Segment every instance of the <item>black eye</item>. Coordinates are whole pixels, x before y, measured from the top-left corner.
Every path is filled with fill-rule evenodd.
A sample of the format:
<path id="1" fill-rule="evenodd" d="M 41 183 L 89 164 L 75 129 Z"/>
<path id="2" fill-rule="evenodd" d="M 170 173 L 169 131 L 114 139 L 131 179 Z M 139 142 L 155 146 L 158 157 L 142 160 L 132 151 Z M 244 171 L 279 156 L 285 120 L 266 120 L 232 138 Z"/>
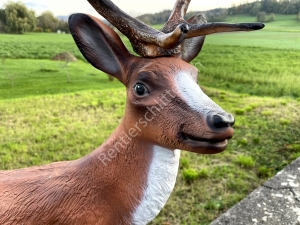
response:
<path id="1" fill-rule="evenodd" d="M 134 86 L 135 93 L 140 96 L 142 96 L 150 92 L 148 90 L 143 84 L 138 83 Z"/>

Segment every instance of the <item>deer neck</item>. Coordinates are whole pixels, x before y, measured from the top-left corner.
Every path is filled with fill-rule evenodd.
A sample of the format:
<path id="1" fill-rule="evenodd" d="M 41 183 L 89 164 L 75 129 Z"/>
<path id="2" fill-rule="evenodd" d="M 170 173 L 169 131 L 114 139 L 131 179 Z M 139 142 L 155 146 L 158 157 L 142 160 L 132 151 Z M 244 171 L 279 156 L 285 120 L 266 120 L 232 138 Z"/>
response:
<path id="1" fill-rule="evenodd" d="M 154 146 L 152 149 L 152 157 L 150 166 L 148 170 L 147 183 L 144 189 L 143 197 L 138 206 L 135 210 L 133 218 L 133 224 L 137 225 L 142 224 L 146 224 L 151 221 L 156 217 L 163 207 L 167 201 L 174 187 L 176 180 L 178 169 L 179 164 L 180 150 L 171 150 L 158 146 Z"/>
<path id="2" fill-rule="evenodd" d="M 174 187 L 178 171 L 180 154 L 180 150 L 174 150 L 155 145 L 146 141 L 139 140 L 138 137 L 132 137 L 125 128 L 123 121 L 105 143 L 92 153 L 89 157 L 98 160 L 98 165 L 101 175 L 107 174 L 110 175 L 100 180 L 102 182 L 108 182 L 115 188 L 111 189 L 128 196 L 123 196 L 125 200 L 130 201 L 130 204 L 124 203 L 124 208 L 129 207 L 131 216 L 130 220 L 130 224 L 146 224 L 155 218 L 167 201 Z"/>

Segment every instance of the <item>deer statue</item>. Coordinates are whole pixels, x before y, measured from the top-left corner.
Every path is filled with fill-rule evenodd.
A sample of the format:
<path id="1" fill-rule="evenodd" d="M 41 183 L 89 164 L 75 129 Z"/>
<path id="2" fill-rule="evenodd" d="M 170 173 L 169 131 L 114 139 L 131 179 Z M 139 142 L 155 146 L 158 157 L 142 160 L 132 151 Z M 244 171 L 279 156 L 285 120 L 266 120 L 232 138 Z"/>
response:
<path id="1" fill-rule="evenodd" d="M 74 161 L 58 162 L 47 165 L 9 171 L 0 171 L 0 225 L 31 225 L 84 225 L 124 225 L 131 224 L 142 225 L 152 221 L 164 206 L 175 184 L 179 163 L 180 151 L 175 149 L 183 149 L 194 153 L 213 154 L 224 151 L 229 140 L 233 135 L 234 117 L 227 113 L 202 92 L 197 83 L 198 70 L 189 63 L 200 51 L 206 35 L 221 32 L 258 30 L 265 26 L 260 23 L 243 23 L 237 24 L 215 23 L 207 23 L 203 14 L 197 15 L 186 21 L 183 18 L 187 10 L 190 0 L 178 0 L 169 19 L 160 31 L 156 30 L 124 13 L 109 0 L 88 0 L 95 9 L 129 39 L 137 56 L 130 54 L 115 31 L 95 17 L 83 14 L 72 14 L 69 19 L 70 30 L 77 45 L 84 57 L 96 68 L 115 77 L 127 87 L 127 97 L 124 117 L 112 135 L 99 147 L 88 155 Z"/>

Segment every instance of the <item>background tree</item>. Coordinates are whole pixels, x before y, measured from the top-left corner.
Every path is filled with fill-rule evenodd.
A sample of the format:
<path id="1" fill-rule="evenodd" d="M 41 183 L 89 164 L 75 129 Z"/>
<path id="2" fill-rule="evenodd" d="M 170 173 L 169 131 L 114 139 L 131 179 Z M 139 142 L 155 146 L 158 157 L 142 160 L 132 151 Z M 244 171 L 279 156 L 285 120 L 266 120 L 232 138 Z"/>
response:
<path id="1" fill-rule="evenodd" d="M 226 20 L 228 13 L 226 9 L 220 8 L 215 8 L 217 9 L 210 10 L 205 12 L 205 13 L 207 20 L 207 21 L 212 22 L 222 22 L 226 21 Z"/>
<path id="2" fill-rule="evenodd" d="M 250 12 L 251 15 L 256 16 L 258 16 L 256 15 L 260 12 L 261 8 L 261 3 L 259 2 L 255 2 Z"/>
<path id="3" fill-rule="evenodd" d="M 165 10 L 163 11 L 158 13 L 152 14 L 145 14 L 137 17 L 137 19 L 138 19 L 145 23 L 150 25 L 153 24 L 161 24 L 166 23 L 170 15 L 171 11 L 169 10 Z"/>
<path id="4" fill-rule="evenodd" d="M 45 31 L 50 31 L 55 32 L 58 28 L 60 24 L 60 23 L 59 19 L 55 17 L 51 11 L 46 11 L 42 13 L 41 16 L 37 17 L 38 22 L 37 23 L 38 27 L 42 28 L 44 32 Z"/>
<path id="5" fill-rule="evenodd" d="M 297 17 L 298 21 L 300 21 L 300 12 L 299 10 Z"/>
<path id="6" fill-rule="evenodd" d="M 257 1 L 250 3 L 245 3 L 237 6 L 235 5 L 228 9 L 228 13 L 229 15 L 242 14 L 240 13 L 246 14 L 250 14 L 256 17 L 259 12 L 265 12 L 268 14 L 272 13 L 285 14 L 296 14 L 299 12 L 300 8 L 300 0 L 260 0 L 262 1 Z"/>
<path id="7" fill-rule="evenodd" d="M 69 26 L 67 21 L 61 20 L 59 22 L 58 30 L 60 30 L 64 32 L 69 33 Z"/>
<path id="8" fill-rule="evenodd" d="M 33 31 L 36 25 L 36 19 L 35 12 L 32 10 L 28 10 L 26 6 L 21 2 L 13 2 L 9 1 L 5 6 L 6 23 L 8 27 L 9 32 L 23 34 L 21 33 Z"/>
<path id="9" fill-rule="evenodd" d="M 6 32 L 7 28 L 6 24 L 6 20 L 5 9 L 0 9 L 0 33 L 5 32 Z"/>
<path id="10" fill-rule="evenodd" d="M 275 21 L 275 14 L 273 13 L 271 13 L 266 22 L 271 22 Z"/>
<path id="11" fill-rule="evenodd" d="M 276 0 L 262 0 L 261 3 L 262 8 L 261 10 L 266 12 L 267 13 L 278 13 L 278 9 L 280 8 L 280 3 Z"/>
<path id="12" fill-rule="evenodd" d="M 6 24 L 6 20 L 5 9 L 0 9 L 0 21 L 4 23 L 5 24 Z"/>

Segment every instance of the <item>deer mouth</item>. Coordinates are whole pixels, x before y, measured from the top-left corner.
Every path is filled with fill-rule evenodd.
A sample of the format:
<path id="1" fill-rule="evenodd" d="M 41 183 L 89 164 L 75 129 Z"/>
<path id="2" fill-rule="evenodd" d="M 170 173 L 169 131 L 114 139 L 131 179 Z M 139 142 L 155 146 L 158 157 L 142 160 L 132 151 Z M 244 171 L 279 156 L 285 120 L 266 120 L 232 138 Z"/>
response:
<path id="1" fill-rule="evenodd" d="M 182 132 L 181 131 L 180 135 L 185 143 L 192 147 L 203 147 L 208 149 L 220 151 L 225 150 L 226 146 L 227 148 L 228 140 L 232 137 L 228 137 L 228 139 L 209 139 L 198 137 L 194 135 L 189 134 Z"/>

